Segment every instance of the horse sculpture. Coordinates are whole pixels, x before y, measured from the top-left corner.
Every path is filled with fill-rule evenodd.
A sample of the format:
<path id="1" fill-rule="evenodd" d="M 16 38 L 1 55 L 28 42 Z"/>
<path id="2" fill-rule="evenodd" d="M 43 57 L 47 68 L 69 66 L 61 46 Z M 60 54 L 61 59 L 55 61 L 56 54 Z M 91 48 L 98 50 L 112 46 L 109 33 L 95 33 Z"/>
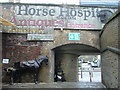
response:
<path id="1" fill-rule="evenodd" d="M 16 78 L 15 79 L 16 76 L 19 80 L 19 82 L 22 82 L 21 75 L 22 77 L 22 72 L 29 71 L 34 72 L 34 81 L 36 85 L 38 82 L 38 78 L 39 70 L 43 62 L 47 65 L 48 65 L 48 57 L 47 56 L 43 56 L 39 59 L 32 60 L 26 61 L 18 61 L 14 63 L 14 74 L 12 70 L 11 71 L 12 73 L 11 78 L 15 78 L 14 79 L 10 79 L 12 80 L 11 83 L 14 83 L 14 81 Z"/>

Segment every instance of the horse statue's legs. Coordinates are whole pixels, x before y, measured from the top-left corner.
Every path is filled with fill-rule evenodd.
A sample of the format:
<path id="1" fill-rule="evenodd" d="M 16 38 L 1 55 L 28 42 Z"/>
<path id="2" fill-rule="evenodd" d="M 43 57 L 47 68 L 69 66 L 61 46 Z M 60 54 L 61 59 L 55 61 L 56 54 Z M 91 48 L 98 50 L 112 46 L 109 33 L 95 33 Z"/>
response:
<path id="1" fill-rule="evenodd" d="M 13 76 L 13 71 L 11 71 L 10 80 L 10 84 L 11 86 L 14 82 L 14 78 L 13 80 L 14 74 Z"/>
<path id="2" fill-rule="evenodd" d="M 15 81 L 16 68 L 12 67 L 9 67 L 4 69 L 9 75 L 10 77 L 10 82 L 8 82 L 12 85 Z"/>
<path id="3" fill-rule="evenodd" d="M 9 73 L 11 73 L 10 76 L 10 83 L 11 85 L 16 82 L 16 69 L 14 72 L 13 70 Z"/>
<path id="4" fill-rule="evenodd" d="M 39 72 L 39 68 L 35 68 L 34 76 L 34 80 L 35 84 L 38 84 L 39 83 L 38 76 Z"/>
<path id="5" fill-rule="evenodd" d="M 21 78 L 22 74 L 22 71 L 20 70 L 18 70 L 18 82 L 21 83 L 22 83 L 22 76 Z"/>
<path id="6" fill-rule="evenodd" d="M 22 81 L 22 77 L 21 79 L 22 73 L 21 69 L 22 70 L 21 66 L 20 61 L 18 61 L 14 63 L 14 67 L 17 69 L 15 74 L 16 76 L 16 78 L 20 84 Z"/>

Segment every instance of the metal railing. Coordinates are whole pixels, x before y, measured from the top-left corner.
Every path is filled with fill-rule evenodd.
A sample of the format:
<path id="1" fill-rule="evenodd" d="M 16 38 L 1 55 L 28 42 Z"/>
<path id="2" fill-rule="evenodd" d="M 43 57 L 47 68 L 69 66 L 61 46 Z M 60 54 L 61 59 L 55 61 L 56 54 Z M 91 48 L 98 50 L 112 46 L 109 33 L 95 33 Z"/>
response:
<path id="1" fill-rule="evenodd" d="M 79 70 L 80 74 L 80 76 L 81 80 L 84 76 L 83 73 L 88 73 L 89 75 L 89 81 L 92 82 L 93 82 L 92 78 L 93 80 L 93 73 L 96 72 L 101 72 L 101 70 L 95 70 L 95 68 L 90 66 L 90 67 L 85 68 L 87 67 L 82 67 L 82 64 Z M 98 68 L 100 68 L 99 66 Z M 85 75 L 85 77 L 86 77 L 86 76 Z"/>

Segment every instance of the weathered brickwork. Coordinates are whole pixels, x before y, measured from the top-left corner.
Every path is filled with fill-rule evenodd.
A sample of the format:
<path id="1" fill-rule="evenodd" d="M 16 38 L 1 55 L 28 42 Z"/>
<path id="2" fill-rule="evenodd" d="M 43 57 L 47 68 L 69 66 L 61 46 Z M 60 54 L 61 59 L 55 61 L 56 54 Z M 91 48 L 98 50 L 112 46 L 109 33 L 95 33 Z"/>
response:
<path id="1" fill-rule="evenodd" d="M 119 67 L 118 72 L 118 88 L 120 88 L 120 54 L 118 57 L 119 62 L 118 60 L 118 69 Z"/>
<path id="2" fill-rule="evenodd" d="M 107 87 L 112 88 L 117 88 L 118 86 L 118 55 L 109 51 L 107 51 L 101 54 L 102 56 L 102 67 L 101 65 L 102 71 L 102 81 Z"/>
<path id="3" fill-rule="evenodd" d="M 63 53 L 63 54 L 61 53 L 57 53 L 56 58 L 56 64 L 58 67 L 60 63 L 61 64 L 61 68 L 63 71 L 65 80 L 68 82 L 77 82 L 78 80 L 78 75 L 77 62 L 77 57 L 79 57 L 73 54 L 67 54 Z"/>
<path id="4" fill-rule="evenodd" d="M 118 49 L 120 49 L 120 17 L 118 17 L 118 30 L 119 28 L 118 35 L 118 39 L 119 37 L 118 42 Z M 119 74 L 118 72 L 119 76 L 118 79 L 119 77 L 118 81 L 119 79 L 118 86 L 119 84 L 118 88 L 120 89 L 120 55 L 118 56 L 119 58 L 119 63 L 118 61 L 119 69 L 118 70 Z"/>
<path id="5" fill-rule="evenodd" d="M 116 17 L 116 18 L 112 20 L 112 21 L 107 24 L 106 25 L 104 28 L 104 30 L 101 37 L 101 48 L 102 50 L 106 49 L 107 46 L 112 46 L 110 47 L 118 48 L 118 29 L 119 31 L 118 24 L 118 17 Z"/>
<path id="6" fill-rule="evenodd" d="M 118 84 L 119 86 L 118 82 L 120 82 L 119 79 L 119 61 L 120 59 L 118 57 L 119 55 L 113 52 L 107 50 L 107 51 L 102 52 L 102 76 L 103 83 L 108 87 L 111 88 L 118 88 Z M 119 26 L 119 21 L 120 13 L 116 15 L 111 21 L 106 24 L 103 30 L 104 30 L 100 37 L 101 41 L 101 51 L 105 50 L 107 47 L 108 46 L 119 49 L 119 29 L 118 24 Z"/>
<path id="7" fill-rule="evenodd" d="M 66 30 L 60 31 L 62 30 L 56 30 L 54 34 L 55 36 L 55 38 L 53 48 L 66 44 L 75 43 L 83 44 L 88 45 L 94 47 L 98 49 L 100 49 L 99 44 L 99 36 L 98 38 L 99 34 L 100 31 L 91 31 L 87 30 L 89 31 L 85 30 L 87 31 L 83 30 Z M 68 39 L 69 33 L 80 33 L 80 40 L 70 40 Z"/>
<path id="8" fill-rule="evenodd" d="M 3 68 L 13 65 L 14 62 L 17 61 L 23 61 L 32 60 L 36 58 L 39 58 L 41 54 L 41 43 L 39 42 L 40 43 L 34 42 L 27 42 L 26 37 L 26 35 L 18 34 L 2 34 L 3 38 L 2 36 L 3 41 L 2 39 L 2 46 L 3 44 L 2 49 L 2 58 L 6 58 L 10 59 L 10 63 L 8 65 L 4 64 L 3 63 Z M 28 74 L 24 77 L 25 79 L 26 77 L 26 81 L 23 79 L 23 83 L 24 82 L 29 82 L 27 81 L 32 82 L 35 80 L 30 79 L 33 78 L 31 75 L 28 75 Z M 2 80 L 4 81 L 9 80 L 9 78 L 6 78 L 3 71 L 3 78 L 5 77 L 5 79 Z M 27 78 L 28 76 L 30 76 L 32 77 L 31 78 Z"/>
<path id="9" fill-rule="evenodd" d="M 59 62 L 60 60 L 61 64 L 61 67 L 63 70 L 65 74 L 65 78 L 67 82 L 77 81 L 77 68 L 76 64 L 77 62 L 76 58 L 80 55 L 85 54 L 100 54 L 100 49 L 102 51 L 108 47 L 106 46 L 109 46 L 120 49 L 120 29 L 119 31 L 120 25 L 119 27 L 120 14 L 113 19 L 108 23 L 105 25 L 103 33 L 102 33 L 99 38 L 100 31 L 93 30 L 88 26 L 92 24 L 85 24 L 88 22 L 83 22 L 81 17 L 80 21 L 76 19 L 78 23 L 79 24 L 75 24 L 76 22 L 66 19 L 61 22 L 60 20 L 54 20 L 54 16 L 58 9 L 53 9 L 46 7 L 43 6 L 42 9 L 38 10 L 39 7 L 35 8 L 33 8 L 37 6 L 36 5 L 32 7 L 20 8 L 19 4 L 17 4 L 19 8 L 18 10 L 13 6 L 11 5 L 0 6 L 0 11 L 4 12 L 2 14 L 3 18 L 15 24 L 23 30 L 16 29 L 10 30 L 10 28 L 7 29 L 5 25 L 4 29 L 0 29 L 4 32 L 2 36 L 2 44 L 0 50 L 2 53 L 2 59 L 6 58 L 10 59 L 10 63 L 7 65 L 3 64 L 3 66 L 1 65 L 4 68 L 12 65 L 16 61 L 25 61 L 34 59 L 44 55 L 47 55 L 49 58 L 49 65 L 47 66 L 43 64 L 40 70 L 39 79 L 42 82 L 53 82 L 54 80 L 55 64 Z M 111 88 L 111 87 L 115 88 L 119 86 L 120 88 L 120 74 L 119 76 L 120 68 L 119 66 L 120 62 L 120 56 L 108 50 L 101 53 L 102 57 L 102 78 L 103 82 L 106 86 Z M 67 11 L 60 11 L 61 15 L 63 12 L 66 16 L 68 14 L 64 12 L 67 12 L 74 16 L 73 14 L 77 15 L 78 17 L 81 13 L 81 16 L 85 18 L 84 19 L 88 20 L 87 18 L 92 15 L 92 17 L 88 23 L 92 22 L 93 24 L 93 29 L 96 24 L 96 27 L 101 25 L 101 21 L 100 24 L 97 22 L 99 17 L 98 17 L 94 19 L 95 16 L 98 16 L 98 12 L 96 9 L 96 15 L 94 16 L 95 12 L 93 8 L 92 12 L 91 12 L 84 10 L 88 8 L 85 8 L 80 14 L 79 10 L 73 10 L 68 8 Z M 42 34 L 53 34 L 55 40 L 51 41 L 27 41 L 27 33 L 38 33 L 38 32 Z M 80 40 L 69 40 L 69 33 L 80 33 Z M 33 77 L 32 75 L 28 73 L 23 76 L 23 82 L 33 82 Z M 4 72 L 3 71 L 2 79 L 3 77 L 3 82 L 8 82 L 9 78 L 6 76 Z M 86 27 L 90 30 L 78 30 L 79 25 L 81 27 Z M 42 17 L 35 16 L 41 12 L 40 15 Z M 65 27 L 67 28 L 71 28 L 71 30 L 66 30 Z M 25 12 L 30 14 L 26 16 Z M 38 11 L 36 15 L 35 14 L 36 10 Z M 90 15 L 86 16 L 88 12 Z M 59 10 L 63 10 L 61 7 Z M 60 17 L 56 17 L 55 19 L 57 19 Z M 53 10 L 53 13 L 50 11 Z M 100 48 L 100 43 L 101 43 L 101 47 Z M 49 17 L 51 17 L 50 19 L 49 21 Z M 38 28 L 34 28 L 34 26 L 36 27 Z M 74 29 L 73 31 L 72 29 L 73 27 Z M 15 12 L 17 11 L 18 13 Z M 21 12 L 21 17 L 20 15 Z M 41 20 L 41 25 L 40 23 Z M 65 23 L 62 22 L 64 21 Z M 95 28 L 98 29 L 100 28 Z"/>
<path id="10" fill-rule="evenodd" d="M 9 65 L 3 65 L 3 67 L 6 67 L 12 65 L 16 61 L 29 60 L 33 59 L 38 58 L 42 55 L 47 55 L 49 58 L 49 64 L 50 65 L 46 66 L 43 65 L 40 70 L 39 80 L 42 82 L 53 82 L 54 80 L 54 72 L 55 66 L 54 66 L 56 61 L 59 61 L 53 57 L 55 57 L 55 53 L 57 53 L 54 49 L 67 44 L 78 44 L 78 47 L 75 49 L 79 49 L 80 45 L 87 45 L 90 47 L 94 48 L 95 51 L 99 53 L 99 48 L 100 50 L 99 43 L 99 31 L 93 31 L 75 30 L 62 30 L 64 31 L 58 30 L 54 30 L 53 37 L 54 35 L 54 41 L 27 41 L 27 34 L 5 34 L 5 33 L 2 35 L 3 37 L 2 41 L 3 45 L 3 57 L 1 58 L 9 58 L 10 60 L 10 61 Z M 74 64 L 69 57 L 75 57 L 73 58 L 77 61 L 76 59 L 80 53 L 80 52 L 75 51 L 73 52 L 77 54 L 75 55 L 70 54 L 68 58 L 67 59 L 66 53 L 65 55 L 62 51 L 56 58 L 61 57 L 62 68 L 63 68 L 65 72 L 65 76 L 67 80 L 68 81 L 72 82 L 73 81 L 77 81 L 78 77 L 77 77 L 76 73 L 74 73 L 68 74 L 71 72 L 75 72 L 73 71 L 78 69 L 76 69 L 77 67 L 75 62 Z M 80 33 L 80 40 L 69 40 L 69 33 Z M 25 74 L 23 78 L 23 82 L 33 82 L 33 76 L 29 74 Z M 70 66 L 66 67 L 66 65 L 68 62 Z M 61 54 L 62 52 L 64 57 L 61 56 Z M 3 76 L 6 78 L 3 72 Z M 68 50 L 68 54 L 70 53 Z M 85 53 L 89 53 L 91 52 L 87 52 Z M 66 60 L 70 59 L 69 61 Z M 7 80 L 9 80 L 8 77 Z M 70 72 L 68 72 L 69 70 Z M 5 79 L 4 81 L 6 81 Z M 71 78 L 68 78 L 69 77 Z"/>

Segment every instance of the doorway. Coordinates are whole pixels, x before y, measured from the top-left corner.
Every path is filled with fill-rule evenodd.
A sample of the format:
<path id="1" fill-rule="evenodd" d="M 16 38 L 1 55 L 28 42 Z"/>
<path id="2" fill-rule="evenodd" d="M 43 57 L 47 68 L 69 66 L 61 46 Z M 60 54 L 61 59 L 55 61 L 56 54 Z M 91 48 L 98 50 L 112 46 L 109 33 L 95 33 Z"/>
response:
<path id="1" fill-rule="evenodd" d="M 62 81 L 69 82 L 79 82 L 78 67 L 78 57 L 81 55 L 95 55 L 100 54 L 100 51 L 97 49 L 91 46 L 82 44 L 67 44 L 54 48 L 55 61 L 54 66 L 55 66 L 54 69 L 54 75 L 55 77 L 56 78 L 57 73 L 60 73 L 61 76 L 59 78 L 63 80 L 57 80 L 59 81 L 61 81 L 64 80 Z M 56 81 L 56 79 L 55 79 L 53 80 Z"/>

